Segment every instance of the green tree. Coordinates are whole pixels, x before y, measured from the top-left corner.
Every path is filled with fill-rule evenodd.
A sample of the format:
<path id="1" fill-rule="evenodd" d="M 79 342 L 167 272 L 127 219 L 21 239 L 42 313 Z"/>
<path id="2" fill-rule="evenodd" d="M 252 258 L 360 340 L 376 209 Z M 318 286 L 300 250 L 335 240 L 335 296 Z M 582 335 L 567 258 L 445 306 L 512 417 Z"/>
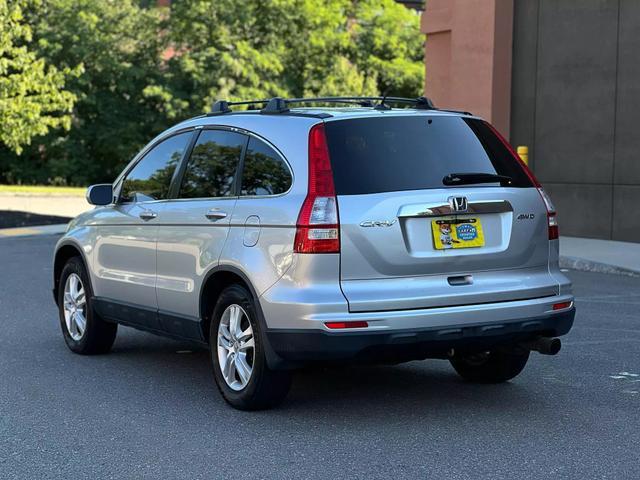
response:
<path id="1" fill-rule="evenodd" d="M 185 103 L 189 114 L 206 112 L 212 101 L 218 98 L 238 99 L 257 98 L 289 94 L 287 86 L 282 80 L 285 69 L 286 44 L 284 38 L 289 34 L 288 27 L 294 19 L 293 0 L 276 0 L 268 2 L 238 2 L 234 0 L 220 0 L 213 2 L 198 0 L 185 0 L 171 4 L 171 13 L 166 23 L 168 37 L 176 54 L 168 61 L 168 69 L 170 98 L 181 98 Z"/>
<path id="2" fill-rule="evenodd" d="M 294 66 L 291 71 L 294 75 L 291 83 L 296 96 L 362 95 L 366 96 L 379 94 L 375 75 L 369 75 L 357 65 L 354 44 L 354 27 L 359 19 L 353 17 L 353 2 L 348 0 L 336 0 L 329 2 L 321 0 L 301 0 L 295 7 L 300 15 L 295 24 L 296 30 L 289 40 L 287 64 Z"/>
<path id="3" fill-rule="evenodd" d="M 46 0 L 24 13 L 33 27 L 33 36 L 40 55 L 61 69 L 69 69 L 81 64 L 84 74 L 69 80 L 67 86 L 77 97 L 71 129 L 67 132 L 58 130 L 42 137 L 20 157 L 8 157 L 4 176 L 14 181 L 47 183 L 57 178 L 61 183 L 80 184 L 102 181 L 111 181 L 138 150 L 172 121 L 172 99 L 161 98 L 153 89 L 163 81 L 163 54 L 165 41 L 160 29 L 161 11 L 157 9 L 141 9 L 134 0 L 107 1 L 89 0 Z"/>
<path id="4" fill-rule="evenodd" d="M 176 54 L 169 63 L 170 81 L 163 93 L 166 99 L 180 99 L 189 105 L 187 112 L 191 114 L 207 111 L 212 101 L 218 98 L 234 99 L 263 98 L 274 96 L 349 95 L 372 95 L 381 94 L 418 96 L 423 89 L 422 38 L 419 29 L 419 15 L 392 0 L 273 0 L 268 2 L 221 0 L 182 0 L 173 4 L 165 27 Z"/>
<path id="5" fill-rule="evenodd" d="M 42 71 L 58 74 L 38 84 L 66 87 L 61 95 L 67 102 L 76 97 L 71 118 L 68 113 L 71 105 L 48 115 L 48 122 L 38 123 L 37 135 L 19 156 L 1 145 L 9 143 L 0 136 L 0 181 L 8 182 L 84 184 L 112 180 L 133 155 L 159 132 L 178 121 L 208 111 L 214 99 L 224 98 L 232 100 L 278 96 L 351 95 L 420 95 L 423 87 L 423 38 L 419 30 L 419 14 L 391 0 L 181 0 L 172 2 L 171 8 L 157 8 L 152 0 L 10 0 L 0 0 L 7 12 L 20 5 L 23 16 L 11 24 L 22 25 L 29 32 L 5 28 L 0 33 L 0 46 L 19 35 L 18 49 L 28 43 L 32 58 L 42 61 Z M 33 108 L 45 113 L 51 104 L 44 96 L 32 95 Z M 20 130 L 1 121 L 0 132 L 17 135 Z M 79 76 L 66 75 L 81 68 L 85 71 Z"/>
<path id="6" fill-rule="evenodd" d="M 141 9 L 134 0 L 103 1 L 89 0 L 48 0 L 45 9 L 39 12 L 36 19 L 39 44 L 44 56 L 56 64 L 64 67 L 82 63 L 86 72 L 68 85 L 78 96 L 73 129 L 61 138 L 48 138 L 43 141 L 51 147 L 47 157 L 51 177 L 60 176 L 75 184 L 112 180 L 139 148 L 168 125 L 172 102 L 162 101 L 149 90 L 162 81 L 162 53 L 164 49 L 164 39 L 160 29 L 160 11 L 156 9 Z"/>
<path id="7" fill-rule="evenodd" d="M 61 127 L 68 130 L 71 122 L 71 112 L 76 96 L 65 88 L 65 81 L 75 73 L 79 73 L 78 69 L 63 68 L 59 70 L 38 56 L 33 49 L 31 27 L 25 20 L 23 12 L 25 8 L 41 5 L 39 0 L 0 0 L 0 142 L 19 155 L 24 146 L 29 144 L 33 137 L 46 134 L 50 129 Z"/>
<path id="8" fill-rule="evenodd" d="M 356 20 L 353 28 L 354 42 L 352 42 L 355 61 L 359 68 L 368 75 L 375 75 L 379 92 L 384 95 L 416 97 L 422 94 L 424 83 L 423 43 L 425 38 L 420 33 L 420 18 L 418 13 L 401 5 L 394 0 L 360 0 L 354 3 L 355 7 L 353 16 Z"/>

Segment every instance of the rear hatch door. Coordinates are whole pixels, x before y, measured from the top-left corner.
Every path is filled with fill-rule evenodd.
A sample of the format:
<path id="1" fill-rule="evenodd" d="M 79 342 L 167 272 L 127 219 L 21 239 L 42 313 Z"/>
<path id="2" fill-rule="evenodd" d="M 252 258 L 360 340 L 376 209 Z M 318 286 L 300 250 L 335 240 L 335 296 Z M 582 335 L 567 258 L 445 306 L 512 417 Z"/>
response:
<path id="1" fill-rule="evenodd" d="M 394 115 L 329 121 L 325 125 L 339 207 L 341 244 L 341 286 L 352 311 L 372 311 L 426 308 L 537 298 L 557 294 L 558 285 L 548 272 L 549 247 L 546 209 L 539 193 L 524 170 L 487 124 L 477 118 L 435 114 Z M 496 175 L 510 178 L 453 186 L 443 184 L 443 178 L 453 173 Z"/>

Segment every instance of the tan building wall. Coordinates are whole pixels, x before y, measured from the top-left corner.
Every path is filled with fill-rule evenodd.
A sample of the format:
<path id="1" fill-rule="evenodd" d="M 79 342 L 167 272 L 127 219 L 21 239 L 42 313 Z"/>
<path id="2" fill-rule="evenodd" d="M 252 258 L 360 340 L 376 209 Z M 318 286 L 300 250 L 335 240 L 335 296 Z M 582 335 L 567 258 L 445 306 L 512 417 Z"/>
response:
<path id="1" fill-rule="evenodd" d="M 508 138 L 509 134 L 513 14 L 513 0 L 429 0 L 422 16 L 421 30 L 427 37 L 425 46 L 426 66 L 425 92 L 438 107 L 470 111 L 489 120 Z"/>
<path id="2" fill-rule="evenodd" d="M 489 119 L 515 145 L 529 146 L 529 164 L 558 209 L 561 235 L 640 242 L 640 218 L 633 206 L 640 204 L 640 163 L 637 159 L 640 148 L 636 107 L 640 102 L 640 63 L 637 59 L 640 48 L 640 1 L 605 0 L 591 1 L 561 0 L 428 0 L 422 19 L 422 30 L 426 35 L 426 92 L 438 106 L 470 111 Z"/>

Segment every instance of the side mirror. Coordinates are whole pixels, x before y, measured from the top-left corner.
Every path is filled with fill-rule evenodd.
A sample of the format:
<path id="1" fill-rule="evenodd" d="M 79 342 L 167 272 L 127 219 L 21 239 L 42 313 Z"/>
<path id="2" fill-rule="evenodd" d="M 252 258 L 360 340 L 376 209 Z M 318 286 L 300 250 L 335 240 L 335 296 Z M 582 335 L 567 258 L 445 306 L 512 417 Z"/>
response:
<path id="1" fill-rule="evenodd" d="M 86 194 L 86 199 L 89 204 L 99 206 L 107 205 L 113 203 L 113 189 L 111 184 L 97 184 L 89 187 Z"/>

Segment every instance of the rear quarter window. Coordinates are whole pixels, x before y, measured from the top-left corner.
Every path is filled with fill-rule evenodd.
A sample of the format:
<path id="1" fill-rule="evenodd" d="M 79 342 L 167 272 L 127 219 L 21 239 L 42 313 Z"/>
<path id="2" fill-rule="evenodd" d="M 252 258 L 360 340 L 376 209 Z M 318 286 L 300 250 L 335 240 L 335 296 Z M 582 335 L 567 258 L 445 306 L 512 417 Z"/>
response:
<path id="1" fill-rule="evenodd" d="M 452 173 L 484 173 L 511 176 L 513 187 L 533 187 L 532 183 L 518 162 L 486 123 L 481 120 L 454 116 L 433 116 L 417 115 L 351 119 L 326 122 L 325 127 L 337 195 L 349 195 L 440 188 L 448 188 L 443 183 L 443 177 Z M 487 187 L 497 184 L 476 184 L 467 187 Z"/>
<path id="2" fill-rule="evenodd" d="M 287 191 L 291 185 L 292 179 L 289 169 L 278 153 L 270 146 L 264 142 L 254 137 L 250 137 L 244 161 L 241 184 L 241 195 L 246 196 L 260 196 L 281 194 Z"/>

